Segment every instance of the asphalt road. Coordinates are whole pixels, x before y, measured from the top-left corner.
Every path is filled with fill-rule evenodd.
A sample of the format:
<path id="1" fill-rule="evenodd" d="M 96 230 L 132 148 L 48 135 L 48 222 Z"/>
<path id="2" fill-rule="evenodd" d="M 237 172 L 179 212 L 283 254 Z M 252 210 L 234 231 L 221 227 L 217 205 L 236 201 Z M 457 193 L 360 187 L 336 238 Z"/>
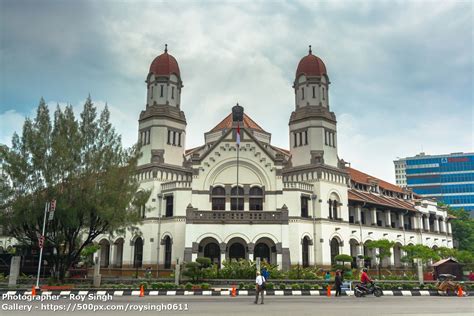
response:
<path id="1" fill-rule="evenodd" d="M 114 298 L 105 302 L 94 300 L 76 301 L 68 299 L 61 299 L 57 301 L 31 302 L 11 300 L 0 300 L 0 316 L 29 315 L 110 315 L 186 315 L 236 315 L 243 316 L 256 314 L 273 316 L 280 315 L 298 316 L 303 315 L 342 315 L 346 316 L 353 315 L 458 315 L 474 315 L 474 297 L 463 298 L 453 297 L 368 297 L 364 298 L 346 297 L 274 297 L 265 297 L 265 305 L 255 305 L 252 297 L 207 297 L 203 296 L 195 297 L 176 296 L 138 297 L 125 296 Z M 159 308 L 168 307 L 173 308 L 173 303 L 175 308 L 182 310 L 159 312 Z M 31 311 L 21 311 L 17 308 L 27 308 L 32 307 Z M 60 307 L 64 310 L 54 310 Z M 16 308 L 16 310 L 9 310 L 9 308 Z M 127 310 L 117 310 L 126 308 Z"/>

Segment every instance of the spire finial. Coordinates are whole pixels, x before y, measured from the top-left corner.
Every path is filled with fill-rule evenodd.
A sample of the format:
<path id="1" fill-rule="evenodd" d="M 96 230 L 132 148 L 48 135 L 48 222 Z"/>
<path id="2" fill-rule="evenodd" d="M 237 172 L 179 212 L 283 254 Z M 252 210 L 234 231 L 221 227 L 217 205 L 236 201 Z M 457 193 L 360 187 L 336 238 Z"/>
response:
<path id="1" fill-rule="evenodd" d="M 309 46 L 309 53 L 311 56 L 312 53 L 312 49 L 310 44 Z"/>
<path id="2" fill-rule="evenodd" d="M 165 44 L 165 51 L 164 49 L 165 53 L 167 53 L 168 49 L 167 48 L 167 44 Z"/>

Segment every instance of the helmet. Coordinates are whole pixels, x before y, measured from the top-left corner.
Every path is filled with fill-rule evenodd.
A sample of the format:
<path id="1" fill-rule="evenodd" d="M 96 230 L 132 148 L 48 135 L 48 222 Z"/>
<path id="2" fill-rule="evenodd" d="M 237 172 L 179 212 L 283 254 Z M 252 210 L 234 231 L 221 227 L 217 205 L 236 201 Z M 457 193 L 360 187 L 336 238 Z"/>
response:
<path id="1" fill-rule="evenodd" d="M 367 272 L 368 271 L 367 268 L 363 268 L 362 270 L 363 272 Z"/>

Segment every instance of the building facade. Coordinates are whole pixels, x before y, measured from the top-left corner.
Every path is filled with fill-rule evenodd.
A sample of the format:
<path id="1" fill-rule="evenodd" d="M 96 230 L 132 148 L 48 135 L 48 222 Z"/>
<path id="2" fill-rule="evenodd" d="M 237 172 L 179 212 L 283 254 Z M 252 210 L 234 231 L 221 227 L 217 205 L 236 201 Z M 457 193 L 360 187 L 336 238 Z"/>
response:
<path id="1" fill-rule="evenodd" d="M 178 262 L 188 262 L 204 256 L 221 266 L 224 260 L 262 258 L 286 270 L 292 264 L 330 266 L 337 254 L 349 254 L 355 259 L 358 255 L 375 256 L 365 245 L 368 241 L 386 238 L 395 241 L 394 254 L 383 265 L 400 266 L 403 253 L 400 246 L 420 243 L 433 247 L 453 247 L 450 220 L 445 209 L 438 208 L 434 202 L 414 199 L 411 192 L 371 176 L 352 168 L 338 156 L 337 127 L 336 115 L 331 109 L 328 91 L 330 82 L 326 67 L 322 60 L 310 51 L 298 64 L 293 85 L 295 100 L 294 110 L 289 118 L 290 149 L 279 148 L 271 144 L 271 134 L 246 114 L 243 107 L 237 105 L 228 110 L 230 114 L 204 134 L 204 145 L 186 150 L 187 121 L 185 114 L 186 105 L 181 103 L 183 88 L 181 73 L 176 59 L 166 50 L 152 62 L 146 81 L 147 102 L 139 117 L 139 137 L 143 154 L 138 165 L 138 175 L 142 189 L 151 191 L 150 198 L 141 210 L 143 221 L 136 233 L 127 232 L 124 236 L 103 236 L 99 237 L 102 273 L 125 274 L 146 267 L 163 270 L 170 269 Z"/>
<path id="2" fill-rule="evenodd" d="M 394 161 L 397 184 L 401 185 L 405 182 L 405 186 L 413 190 L 415 193 L 427 198 L 434 198 L 438 201 L 447 204 L 456 209 L 463 208 L 469 211 L 473 214 L 474 210 L 474 153 L 455 153 L 443 155 L 426 155 L 422 153 L 413 157 L 408 157 Z M 406 177 L 404 179 L 398 177 L 398 175 Z"/>

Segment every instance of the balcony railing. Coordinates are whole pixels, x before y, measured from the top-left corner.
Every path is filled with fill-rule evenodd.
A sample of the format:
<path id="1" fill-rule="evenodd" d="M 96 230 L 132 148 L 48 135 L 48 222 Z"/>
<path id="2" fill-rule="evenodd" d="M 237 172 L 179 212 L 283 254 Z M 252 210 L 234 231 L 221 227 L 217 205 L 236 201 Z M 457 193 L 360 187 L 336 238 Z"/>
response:
<path id="1" fill-rule="evenodd" d="M 297 182 L 284 182 L 283 184 L 283 188 L 286 189 L 296 189 L 300 190 L 313 191 L 313 184 Z"/>
<path id="2" fill-rule="evenodd" d="M 164 191 L 179 189 L 190 189 L 191 187 L 191 182 L 185 181 L 171 181 L 173 182 L 168 182 L 161 184 L 161 190 Z"/>
<path id="3" fill-rule="evenodd" d="M 217 211 L 199 210 L 189 207 L 186 212 L 186 219 L 187 223 L 206 224 L 288 224 L 288 209 L 279 209 L 276 211 Z"/>

